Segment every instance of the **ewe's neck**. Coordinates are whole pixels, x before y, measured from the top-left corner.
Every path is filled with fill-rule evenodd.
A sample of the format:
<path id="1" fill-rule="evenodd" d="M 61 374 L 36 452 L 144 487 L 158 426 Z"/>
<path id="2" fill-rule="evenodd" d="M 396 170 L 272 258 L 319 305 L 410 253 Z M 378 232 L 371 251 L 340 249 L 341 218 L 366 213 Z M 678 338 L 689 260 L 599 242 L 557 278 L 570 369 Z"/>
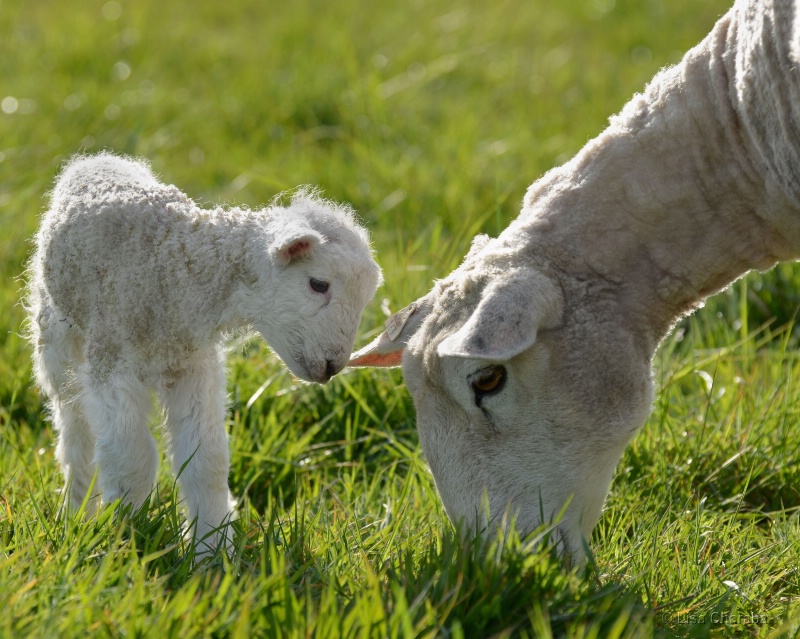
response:
<path id="1" fill-rule="evenodd" d="M 540 255 L 576 285 L 568 304 L 603 304 L 597 312 L 617 315 L 603 319 L 625 324 L 643 340 L 643 346 L 652 352 L 676 321 L 702 301 L 751 269 L 767 269 L 780 260 L 800 256 L 800 224 L 786 229 L 787 201 L 764 178 L 755 153 L 742 138 L 731 101 L 731 84 L 722 53 L 727 28 L 722 24 L 678 66 L 658 75 L 643 95 L 636 96 L 603 134 L 588 144 L 573 161 L 547 174 L 529 189 L 522 216 L 506 231 L 509 243 L 515 236 L 526 235 L 531 256 Z"/>

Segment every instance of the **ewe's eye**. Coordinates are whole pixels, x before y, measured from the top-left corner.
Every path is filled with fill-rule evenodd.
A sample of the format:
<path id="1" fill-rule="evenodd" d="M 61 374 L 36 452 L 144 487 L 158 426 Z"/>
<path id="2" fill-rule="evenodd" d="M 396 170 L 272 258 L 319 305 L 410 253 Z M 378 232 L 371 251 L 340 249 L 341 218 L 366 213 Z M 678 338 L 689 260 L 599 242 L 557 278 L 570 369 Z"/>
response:
<path id="1" fill-rule="evenodd" d="M 325 281 L 314 278 L 310 278 L 310 285 L 313 290 L 318 293 L 326 293 L 329 288 L 329 283 Z"/>
<path id="2" fill-rule="evenodd" d="M 505 384 L 507 376 L 505 367 L 498 365 L 493 365 L 477 372 L 471 379 L 471 384 L 475 397 L 476 406 L 480 407 L 482 398 L 493 395 L 501 391 Z"/>

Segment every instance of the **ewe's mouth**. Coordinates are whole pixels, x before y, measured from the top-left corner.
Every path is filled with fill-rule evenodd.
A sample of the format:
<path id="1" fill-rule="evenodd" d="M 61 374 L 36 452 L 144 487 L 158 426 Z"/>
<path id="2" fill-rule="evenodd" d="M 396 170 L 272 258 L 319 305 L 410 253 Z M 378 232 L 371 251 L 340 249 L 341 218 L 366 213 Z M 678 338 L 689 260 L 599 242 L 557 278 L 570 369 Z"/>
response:
<path id="1" fill-rule="evenodd" d="M 312 375 L 305 359 L 301 354 L 293 354 L 293 366 L 287 362 L 287 365 L 292 373 L 293 374 L 303 380 L 308 381 L 316 381 Z"/>

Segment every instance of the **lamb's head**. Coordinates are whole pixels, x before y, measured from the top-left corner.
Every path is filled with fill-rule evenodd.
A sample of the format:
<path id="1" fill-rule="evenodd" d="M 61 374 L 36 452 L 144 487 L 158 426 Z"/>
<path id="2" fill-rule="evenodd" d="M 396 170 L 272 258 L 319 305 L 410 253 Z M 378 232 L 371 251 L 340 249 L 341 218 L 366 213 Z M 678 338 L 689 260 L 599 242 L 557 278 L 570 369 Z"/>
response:
<path id="1" fill-rule="evenodd" d="M 267 306 L 255 316 L 253 324 L 294 375 L 305 380 L 325 383 L 346 365 L 352 351 L 363 309 L 372 298 L 382 279 L 381 271 L 373 258 L 366 231 L 357 224 L 349 208 L 322 200 L 306 191 L 294 196 L 289 207 L 271 215 L 272 228 L 268 257 L 271 263 L 258 287 L 264 289 L 263 298 Z"/>
<path id="2" fill-rule="evenodd" d="M 560 549 L 577 562 L 583 555 L 583 544 L 599 517 L 614 467 L 627 441 L 648 410 L 650 401 L 647 362 L 633 374 L 626 361 L 605 371 L 603 361 L 615 355 L 600 345 L 601 356 L 591 352 L 593 344 L 578 328 L 558 278 L 508 255 L 502 247 L 487 245 L 414 304 L 389 319 L 386 332 L 353 356 L 350 366 L 394 366 L 402 362 L 407 387 L 414 398 L 420 440 L 448 516 L 466 532 L 506 523 L 514 516 L 518 530 L 527 533 L 554 520 L 553 537 Z"/>

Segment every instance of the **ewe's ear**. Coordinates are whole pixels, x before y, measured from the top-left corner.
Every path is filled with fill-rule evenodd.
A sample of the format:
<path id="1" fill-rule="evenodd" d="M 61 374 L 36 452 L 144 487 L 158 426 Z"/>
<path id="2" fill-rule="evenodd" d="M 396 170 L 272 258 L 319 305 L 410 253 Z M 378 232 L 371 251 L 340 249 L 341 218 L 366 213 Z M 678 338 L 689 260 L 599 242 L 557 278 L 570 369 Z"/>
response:
<path id="1" fill-rule="evenodd" d="M 307 226 L 292 224 L 278 232 L 269 249 L 280 264 L 286 265 L 293 261 L 310 255 L 313 251 L 323 240 L 323 235 Z"/>
<path id="2" fill-rule="evenodd" d="M 352 355 L 348 367 L 376 367 L 387 368 L 400 366 L 402 362 L 402 355 L 409 340 L 417 331 L 430 311 L 430 302 L 424 297 L 389 317 L 385 323 L 386 330 L 370 343 Z"/>
<path id="3" fill-rule="evenodd" d="M 560 321 L 562 306 L 560 290 L 553 281 L 530 268 L 524 268 L 512 272 L 490 284 L 485 289 L 480 302 L 472 315 L 461 328 L 438 345 L 437 352 L 440 356 L 489 359 L 503 361 L 514 357 L 534 344 L 538 330 L 555 327 Z"/>

